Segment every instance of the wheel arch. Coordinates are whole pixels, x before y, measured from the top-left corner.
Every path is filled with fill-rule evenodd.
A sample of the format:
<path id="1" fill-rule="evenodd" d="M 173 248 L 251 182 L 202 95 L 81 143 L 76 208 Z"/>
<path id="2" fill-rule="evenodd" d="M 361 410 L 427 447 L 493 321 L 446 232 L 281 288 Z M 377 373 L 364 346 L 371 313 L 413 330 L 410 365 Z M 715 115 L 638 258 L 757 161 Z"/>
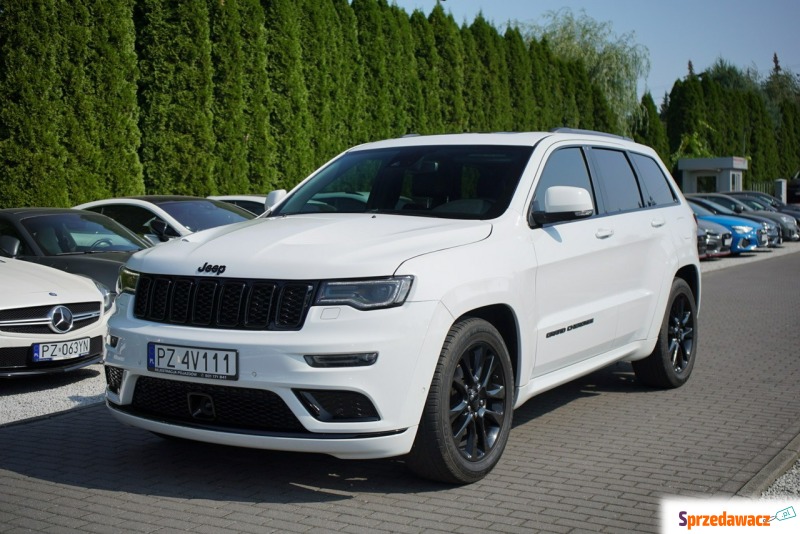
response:
<path id="1" fill-rule="evenodd" d="M 454 324 L 463 319 L 469 317 L 473 317 L 482 319 L 486 321 L 496 328 L 502 337 L 510 356 L 515 387 L 516 391 L 519 385 L 520 347 L 520 340 L 518 320 L 514 312 L 508 305 L 502 304 L 493 304 L 474 309 L 464 313 L 454 321 Z M 517 390 L 513 398 L 516 399 Z"/>
<path id="2" fill-rule="evenodd" d="M 701 296 L 700 289 L 701 282 L 700 281 L 700 273 L 695 265 L 687 265 L 676 271 L 675 278 L 684 280 L 689 286 L 693 295 L 698 312 L 700 308 L 700 300 Z"/>

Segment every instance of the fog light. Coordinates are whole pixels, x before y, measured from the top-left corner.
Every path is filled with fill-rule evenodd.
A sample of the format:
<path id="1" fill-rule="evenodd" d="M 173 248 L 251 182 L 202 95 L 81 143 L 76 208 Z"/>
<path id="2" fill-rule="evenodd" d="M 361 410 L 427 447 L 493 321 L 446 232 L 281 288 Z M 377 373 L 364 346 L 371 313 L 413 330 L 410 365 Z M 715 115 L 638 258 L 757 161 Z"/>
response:
<path id="1" fill-rule="evenodd" d="M 304 359 L 310 366 L 323 368 L 342 367 L 349 367 L 368 366 L 373 364 L 377 361 L 378 353 L 373 351 L 372 353 L 336 354 L 314 355 L 304 355 Z"/>
<path id="2" fill-rule="evenodd" d="M 110 337 L 109 335 L 109 341 L 108 343 L 111 348 L 116 348 L 119 342 L 119 337 L 111 335 Z"/>

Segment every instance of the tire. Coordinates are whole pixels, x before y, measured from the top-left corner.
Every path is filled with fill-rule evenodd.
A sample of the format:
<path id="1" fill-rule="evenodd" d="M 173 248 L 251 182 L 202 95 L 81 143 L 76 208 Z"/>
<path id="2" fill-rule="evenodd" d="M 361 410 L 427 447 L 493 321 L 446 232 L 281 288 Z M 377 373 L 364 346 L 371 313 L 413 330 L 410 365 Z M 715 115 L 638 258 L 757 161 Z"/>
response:
<path id="1" fill-rule="evenodd" d="M 412 449 L 406 458 L 408 467 L 420 477 L 453 484 L 473 483 L 485 477 L 499 461 L 510 434 L 515 389 L 510 356 L 499 332 L 490 324 L 482 319 L 466 318 L 455 323 L 449 331 L 441 352 Z"/>
<path id="2" fill-rule="evenodd" d="M 696 359 L 698 335 L 698 318 L 695 298 L 688 284 L 683 279 L 674 279 L 667 307 L 655 348 L 647 358 L 632 363 L 636 378 L 646 385 L 659 388 L 676 388 L 681 386 L 689 379 Z"/>

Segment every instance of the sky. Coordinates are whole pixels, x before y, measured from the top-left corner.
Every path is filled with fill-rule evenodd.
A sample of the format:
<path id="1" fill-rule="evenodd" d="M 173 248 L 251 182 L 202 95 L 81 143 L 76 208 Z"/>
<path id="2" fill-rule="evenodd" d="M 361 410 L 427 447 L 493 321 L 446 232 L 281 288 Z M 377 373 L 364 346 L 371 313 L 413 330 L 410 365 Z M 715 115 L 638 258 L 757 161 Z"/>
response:
<path id="1" fill-rule="evenodd" d="M 696 73 L 706 70 L 720 58 L 742 70 L 754 69 L 765 78 L 773 69 L 773 54 L 777 53 L 781 68 L 800 74 L 800 0 L 482 0 L 444 0 L 442 4 L 459 25 L 472 22 L 478 13 L 503 31 L 509 21 L 518 21 L 524 24 L 543 24 L 546 20 L 542 15 L 567 7 L 577 16 L 582 11 L 597 22 L 610 23 L 614 35 L 621 37 L 632 33 L 631 41 L 644 46 L 649 52 L 650 72 L 646 79 L 639 80 L 640 93 L 648 89 L 658 105 L 676 81 L 686 76 L 690 59 Z M 395 4 L 411 14 L 416 8 L 429 15 L 437 0 L 394 0 Z"/>

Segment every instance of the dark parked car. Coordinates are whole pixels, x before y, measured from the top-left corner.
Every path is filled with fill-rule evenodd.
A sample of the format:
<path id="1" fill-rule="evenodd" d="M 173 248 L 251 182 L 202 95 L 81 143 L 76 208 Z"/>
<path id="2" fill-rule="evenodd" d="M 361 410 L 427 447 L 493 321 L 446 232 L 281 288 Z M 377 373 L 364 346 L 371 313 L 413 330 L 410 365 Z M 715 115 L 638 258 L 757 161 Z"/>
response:
<path id="1" fill-rule="evenodd" d="M 697 222 L 699 231 L 703 233 L 705 244 L 703 252 L 698 246 L 698 251 L 701 259 L 705 259 L 727 255 L 731 255 L 732 234 L 730 230 L 724 226 L 706 219 L 702 219 L 698 218 Z"/>
<path id="2" fill-rule="evenodd" d="M 72 273 L 86 276 L 105 285 L 113 296 L 119 271 L 133 253 L 151 246 L 151 244 L 106 216 L 87 211 L 65 208 L 10 208 L 0 210 L 0 254 L 26 261 L 37 263 Z"/>
<path id="3" fill-rule="evenodd" d="M 791 205 L 800 205 L 800 178 L 794 178 L 791 180 L 787 181 L 787 203 Z"/>
<path id="4" fill-rule="evenodd" d="M 787 204 L 783 202 L 778 198 L 769 194 L 756 191 L 738 191 L 736 192 L 730 192 L 727 194 L 739 199 L 753 199 L 765 204 L 778 212 L 794 217 L 800 226 L 800 205 Z"/>

